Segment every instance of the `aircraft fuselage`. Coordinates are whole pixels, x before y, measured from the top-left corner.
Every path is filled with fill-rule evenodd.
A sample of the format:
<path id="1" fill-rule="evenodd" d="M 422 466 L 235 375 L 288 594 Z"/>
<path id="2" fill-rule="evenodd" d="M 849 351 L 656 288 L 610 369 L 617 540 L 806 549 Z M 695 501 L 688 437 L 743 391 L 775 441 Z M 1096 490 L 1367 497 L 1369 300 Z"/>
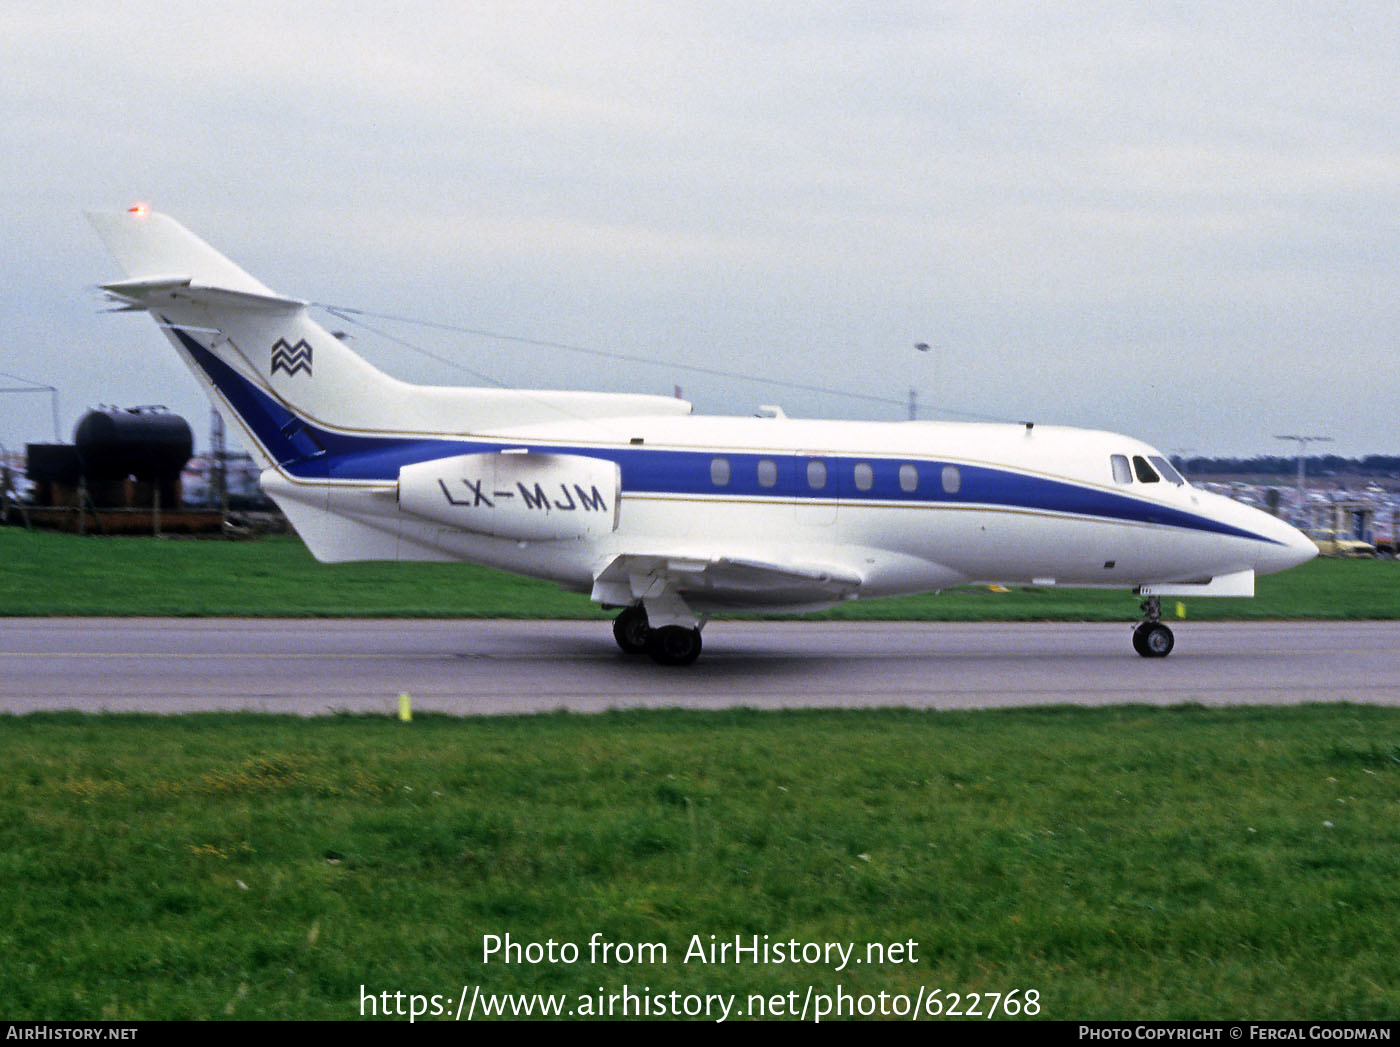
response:
<path id="1" fill-rule="evenodd" d="M 1113 433 L 1029 424 L 899 423 L 695 416 L 683 400 L 648 395 L 415 386 L 382 373 L 309 317 L 306 302 L 278 295 L 172 220 L 139 208 L 90 216 L 129 277 L 103 286 L 124 307 L 149 312 L 261 465 L 263 487 L 282 507 L 315 556 L 323 560 L 465 560 L 545 578 L 622 610 L 613 629 L 623 651 L 647 650 L 659 662 L 685 665 L 698 655 L 704 617 L 719 611 L 795 612 L 857 599 L 988 583 L 1124 588 L 1148 597 L 1133 645 L 1145 656 L 1163 656 L 1173 647 L 1157 603 L 1163 594 L 1252 595 L 1254 576 L 1298 564 L 1317 553 L 1306 536 L 1268 514 L 1195 489 L 1153 447 Z"/>

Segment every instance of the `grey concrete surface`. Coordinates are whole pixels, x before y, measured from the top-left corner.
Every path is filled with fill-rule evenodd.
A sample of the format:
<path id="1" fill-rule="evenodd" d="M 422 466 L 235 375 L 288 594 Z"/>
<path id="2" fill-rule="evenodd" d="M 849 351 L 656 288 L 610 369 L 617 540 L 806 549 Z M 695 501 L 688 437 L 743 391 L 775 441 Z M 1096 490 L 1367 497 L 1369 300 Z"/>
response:
<path id="1" fill-rule="evenodd" d="M 705 654 L 688 669 L 663 668 L 615 649 L 607 622 L 466 620 L 42 619 L 0 619 L 0 712 L 64 709 L 169 712 L 232 709 L 305 714 L 396 710 L 399 692 L 410 694 L 414 709 L 476 714 L 671 706 L 692 708 L 909 706 L 948 709 L 1069 703 L 1248 704 L 1335 701 L 1400 704 L 1400 622 L 1176 623 L 1177 649 L 1167 660 L 1142 660 L 1130 648 L 1130 624 L 1050 624 L 715 622 L 705 628 Z"/>

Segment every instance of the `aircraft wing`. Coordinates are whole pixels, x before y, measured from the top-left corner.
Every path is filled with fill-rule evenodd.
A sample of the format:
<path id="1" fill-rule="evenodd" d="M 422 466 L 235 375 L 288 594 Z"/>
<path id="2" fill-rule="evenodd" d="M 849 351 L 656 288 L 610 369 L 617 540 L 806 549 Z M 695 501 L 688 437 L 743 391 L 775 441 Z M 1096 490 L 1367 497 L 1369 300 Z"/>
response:
<path id="1" fill-rule="evenodd" d="M 674 595 L 697 609 L 741 611 L 762 609 L 795 611 L 833 605 L 854 596 L 864 579 L 847 569 L 814 563 L 775 562 L 736 557 L 654 553 L 618 554 L 595 574 L 592 599 L 606 604 L 629 605 L 641 599 L 657 600 Z"/>

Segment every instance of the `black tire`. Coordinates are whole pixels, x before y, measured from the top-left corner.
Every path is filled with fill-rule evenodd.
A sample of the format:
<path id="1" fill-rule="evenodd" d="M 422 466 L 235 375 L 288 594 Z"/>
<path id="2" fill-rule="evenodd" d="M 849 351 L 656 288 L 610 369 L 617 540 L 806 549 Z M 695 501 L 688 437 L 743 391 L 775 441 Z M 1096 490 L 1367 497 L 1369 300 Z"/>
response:
<path id="1" fill-rule="evenodd" d="M 1159 622 L 1147 622 L 1138 626 L 1133 632 L 1133 646 L 1139 655 L 1149 658 L 1162 658 L 1170 654 L 1174 646 L 1174 636 L 1170 628 Z"/>
<path id="2" fill-rule="evenodd" d="M 699 629 L 689 629 L 679 626 L 664 626 L 649 631 L 647 650 L 652 659 L 662 665 L 682 666 L 691 664 L 697 659 L 701 651 L 701 638 Z"/>
<path id="3" fill-rule="evenodd" d="M 613 631 L 616 642 L 625 654 L 640 654 L 648 651 L 648 639 L 650 632 L 647 615 L 643 606 L 627 607 L 613 620 Z"/>

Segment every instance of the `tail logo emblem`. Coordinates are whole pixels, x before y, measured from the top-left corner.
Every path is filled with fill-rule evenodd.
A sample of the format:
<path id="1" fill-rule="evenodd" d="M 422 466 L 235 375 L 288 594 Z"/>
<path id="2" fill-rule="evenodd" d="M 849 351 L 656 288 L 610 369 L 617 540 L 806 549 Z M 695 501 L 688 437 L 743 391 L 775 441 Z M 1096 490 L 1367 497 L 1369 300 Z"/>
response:
<path id="1" fill-rule="evenodd" d="M 291 376 L 303 370 L 310 376 L 312 372 L 312 346 L 304 339 L 299 339 L 295 345 L 289 345 L 285 339 L 279 338 L 272 347 L 270 373 L 274 375 L 281 369 Z"/>

